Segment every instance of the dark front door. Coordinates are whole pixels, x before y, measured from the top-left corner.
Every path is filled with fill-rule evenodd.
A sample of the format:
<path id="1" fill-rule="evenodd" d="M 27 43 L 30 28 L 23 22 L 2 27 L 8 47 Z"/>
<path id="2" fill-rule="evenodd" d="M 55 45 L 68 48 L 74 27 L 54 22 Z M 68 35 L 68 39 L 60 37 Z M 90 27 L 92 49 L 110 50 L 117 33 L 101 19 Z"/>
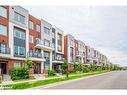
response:
<path id="1" fill-rule="evenodd" d="M 35 67 L 34 71 L 35 69 L 34 73 L 35 71 L 35 74 L 40 74 L 41 72 L 41 64 L 40 63 L 36 63 Z"/>
<path id="2" fill-rule="evenodd" d="M 0 66 L 2 74 L 6 74 L 6 63 L 0 63 Z"/>

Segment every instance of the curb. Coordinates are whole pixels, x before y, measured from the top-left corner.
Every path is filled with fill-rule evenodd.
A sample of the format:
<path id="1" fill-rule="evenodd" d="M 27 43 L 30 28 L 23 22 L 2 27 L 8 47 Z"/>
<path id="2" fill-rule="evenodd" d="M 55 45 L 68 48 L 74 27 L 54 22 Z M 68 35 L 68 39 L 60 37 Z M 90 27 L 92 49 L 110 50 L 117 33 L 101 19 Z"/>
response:
<path id="1" fill-rule="evenodd" d="M 33 90 L 38 89 L 45 89 L 56 86 L 61 85 L 67 83 L 73 82 L 84 79 L 85 77 L 85 79 L 98 76 L 107 74 L 112 73 L 117 71 L 110 71 L 112 72 L 101 73 L 103 74 L 92 75 L 81 78 L 69 80 L 64 81 L 50 84 L 45 85 L 36 87 L 34 87 L 26 89 L 24 90 L 30 90 L 35 89 Z"/>

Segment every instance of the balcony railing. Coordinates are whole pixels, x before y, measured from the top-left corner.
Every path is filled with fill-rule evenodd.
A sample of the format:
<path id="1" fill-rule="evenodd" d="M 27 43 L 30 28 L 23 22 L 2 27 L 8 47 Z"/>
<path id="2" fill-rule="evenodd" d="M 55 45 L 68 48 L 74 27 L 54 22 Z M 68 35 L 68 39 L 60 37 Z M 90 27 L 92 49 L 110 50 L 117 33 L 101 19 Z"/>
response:
<path id="1" fill-rule="evenodd" d="M 53 57 L 52 60 L 55 61 L 64 61 L 64 58 L 57 57 Z"/>
<path id="2" fill-rule="evenodd" d="M 10 54 L 10 48 L 6 47 L 4 48 L 0 47 L 0 53 L 5 54 Z"/>
<path id="3" fill-rule="evenodd" d="M 77 51 L 76 50 L 76 55 L 79 56 L 85 56 L 85 52 Z"/>
<path id="4" fill-rule="evenodd" d="M 39 45 L 37 44 L 41 45 L 52 48 L 54 48 L 54 45 L 50 43 L 50 45 L 48 46 L 45 45 L 43 40 L 39 39 L 36 39 L 36 45 Z"/>
<path id="5" fill-rule="evenodd" d="M 42 53 L 36 52 L 29 52 L 29 57 L 39 58 L 43 58 L 43 57 Z"/>

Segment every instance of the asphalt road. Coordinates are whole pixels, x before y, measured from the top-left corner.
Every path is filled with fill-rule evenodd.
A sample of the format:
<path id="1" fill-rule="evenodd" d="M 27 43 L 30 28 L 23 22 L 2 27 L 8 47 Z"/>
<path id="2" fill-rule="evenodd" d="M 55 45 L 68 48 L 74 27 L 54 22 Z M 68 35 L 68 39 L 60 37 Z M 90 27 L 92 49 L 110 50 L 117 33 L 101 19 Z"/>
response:
<path id="1" fill-rule="evenodd" d="M 92 77 L 84 78 L 79 80 L 67 82 L 61 84 L 57 84 L 44 87 L 40 87 L 36 89 L 127 89 L 127 71 L 115 71 L 117 72 L 113 72 L 109 73 L 96 76 Z"/>

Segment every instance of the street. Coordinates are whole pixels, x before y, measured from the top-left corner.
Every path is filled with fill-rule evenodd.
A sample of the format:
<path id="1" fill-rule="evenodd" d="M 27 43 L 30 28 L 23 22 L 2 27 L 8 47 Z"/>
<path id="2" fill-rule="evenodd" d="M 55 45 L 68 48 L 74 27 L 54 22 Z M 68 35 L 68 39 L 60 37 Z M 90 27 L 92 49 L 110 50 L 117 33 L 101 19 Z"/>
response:
<path id="1" fill-rule="evenodd" d="M 127 71 L 114 71 L 116 72 L 111 72 L 109 73 L 96 76 L 86 78 L 80 79 L 82 80 L 71 81 L 68 83 L 54 85 L 45 87 L 40 87 L 36 89 L 127 89 Z"/>

